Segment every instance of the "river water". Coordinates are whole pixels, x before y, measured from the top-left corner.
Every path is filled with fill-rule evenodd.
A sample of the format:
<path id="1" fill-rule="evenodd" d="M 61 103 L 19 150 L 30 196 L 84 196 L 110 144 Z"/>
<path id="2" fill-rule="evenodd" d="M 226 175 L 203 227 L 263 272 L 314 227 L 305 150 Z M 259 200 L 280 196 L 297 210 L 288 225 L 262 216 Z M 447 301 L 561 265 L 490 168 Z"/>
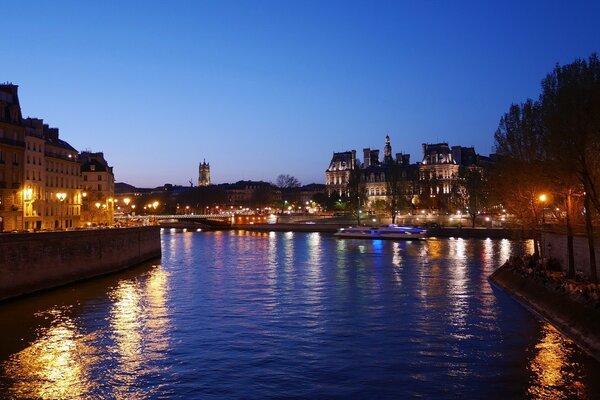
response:
<path id="1" fill-rule="evenodd" d="M 66 287 L 0 305 L 0 396 L 18 399 L 111 399 L 178 398 L 182 399 L 265 398 L 461 398 L 521 399 L 600 398 L 600 366 L 551 326 L 532 315 L 503 292 L 491 286 L 486 278 L 510 255 L 527 251 L 529 243 L 504 240 L 446 239 L 407 242 L 343 239 L 320 233 L 258 233 L 232 230 L 228 232 L 162 234 L 163 257 L 159 264 L 141 266 L 121 273 Z"/>

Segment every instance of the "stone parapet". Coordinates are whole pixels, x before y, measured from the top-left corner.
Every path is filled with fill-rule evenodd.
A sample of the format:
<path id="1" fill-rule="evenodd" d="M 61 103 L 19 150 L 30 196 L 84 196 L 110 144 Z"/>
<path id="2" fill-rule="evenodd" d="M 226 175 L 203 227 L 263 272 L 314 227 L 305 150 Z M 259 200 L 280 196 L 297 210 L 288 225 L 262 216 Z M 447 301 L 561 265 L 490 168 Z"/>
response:
<path id="1" fill-rule="evenodd" d="M 0 234 L 0 301 L 38 291 L 52 288 L 89 278 L 121 270 L 161 256 L 160 231 L 158 227 L 137 227 L 131 228 L 84 230 L 14 234 Z"/>

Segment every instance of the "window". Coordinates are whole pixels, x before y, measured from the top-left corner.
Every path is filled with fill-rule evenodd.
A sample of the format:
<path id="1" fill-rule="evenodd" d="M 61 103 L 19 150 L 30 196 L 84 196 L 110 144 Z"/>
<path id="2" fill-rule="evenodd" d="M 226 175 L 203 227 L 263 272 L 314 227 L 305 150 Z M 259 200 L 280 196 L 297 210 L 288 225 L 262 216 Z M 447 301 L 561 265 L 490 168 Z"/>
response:
<path id="1" fill-rule="evenodd" d="M 98 181 L 102 181 L 102 176 L 100 175 L 98 175 L 97 179 Z"/>

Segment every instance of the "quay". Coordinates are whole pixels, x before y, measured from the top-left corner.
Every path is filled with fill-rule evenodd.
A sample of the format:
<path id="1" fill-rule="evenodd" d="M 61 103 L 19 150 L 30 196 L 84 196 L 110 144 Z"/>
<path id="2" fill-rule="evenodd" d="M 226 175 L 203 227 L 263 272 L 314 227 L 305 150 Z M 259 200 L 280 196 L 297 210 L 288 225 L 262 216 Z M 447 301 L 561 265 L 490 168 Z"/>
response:
<path id="1" fill-rule="evenodd" d="M 532 269 L 509 260 L 489 277 L 490 282 L 495 286 L 508 293 L 519 303 L 554 326 L 566 336 L 572 339 L 581 348 L 600 362 L 600 311 L 598 299 L 593 299 L 589 296 L 583 296 L 582 286 L 587 288 L 598 285 L 578 285 L 567 281 L 562 283 L 552 275 L 561 274 L 536 269 Z M 563 288 L 571 285 L 578 288 L 570 291 Z"/>
<path id="2" fill-rule="evenodd" d="M 142 227 L 43 232 L 33 233 L 16 233 L 0 234 L 0 301 L 56 287 L 121 270 L 161 257 L 160 228 L 155 226 Z"/>

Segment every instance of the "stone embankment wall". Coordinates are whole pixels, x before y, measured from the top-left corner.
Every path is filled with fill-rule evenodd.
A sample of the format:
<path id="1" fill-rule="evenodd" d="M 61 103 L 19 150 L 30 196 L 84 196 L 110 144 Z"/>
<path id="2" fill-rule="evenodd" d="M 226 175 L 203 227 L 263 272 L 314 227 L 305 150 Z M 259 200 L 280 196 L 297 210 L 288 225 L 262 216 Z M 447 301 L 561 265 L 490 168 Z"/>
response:
<path id="1" fill-rule="evenodd" d="M 596 359 L 600 361 L 600 314 L 600 309 L 583 304 L 567 294 L 559 293 L 512 269 L 506 264 L 494 272 L 490 277 L 490 281 L 506 291 L 522 304 L 548 321 L 564 334 L 569 337 Z"/>
<path id="2" fill-rule="evenodd" d="M 158 227 L 138 227 L 132 228 L 69 231 L 63 232 L 48 232 L 0 235 L 0 300 L 6 299 L 63 285 L 80 280 L 120 270 L 160 257 L 161 253 L 160 231 Z"/>
<path id="3" fill-rule="evenodd" d="M 563 271 L 568 271 L 568 265 L 567 238 L 565 235 L 548 232 L 543 232 L 541 242 L 542 252 L 542 256 L 546 258 L 556 258 L 560 263 Z M 589 247 L 587 237 L 583 236 L 574 236 L 574 253 L 575 267 L 576 271 L 581 271 L 586 277 L 590 277 Z M 600 244 L 596 238 L 595 248 L 596 260 L 600 264 Z"/>

